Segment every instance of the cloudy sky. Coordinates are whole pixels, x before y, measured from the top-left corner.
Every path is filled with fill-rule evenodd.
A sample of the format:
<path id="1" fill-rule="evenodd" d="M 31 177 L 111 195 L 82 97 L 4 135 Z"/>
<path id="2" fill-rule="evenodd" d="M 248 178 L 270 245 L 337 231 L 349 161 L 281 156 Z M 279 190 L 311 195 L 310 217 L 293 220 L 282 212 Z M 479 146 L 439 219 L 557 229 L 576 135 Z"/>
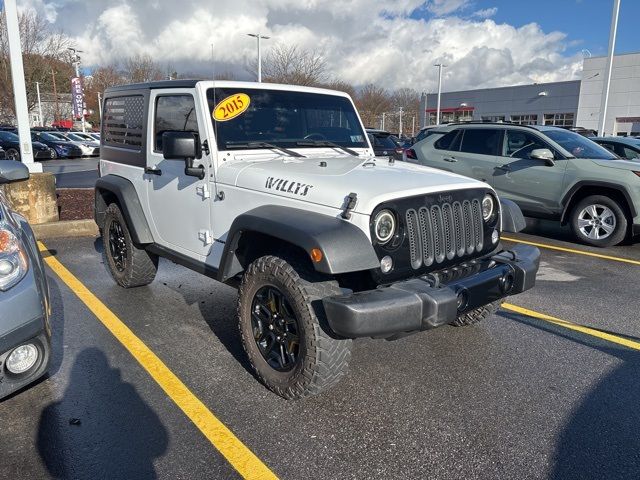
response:
<path id="1" fill-rule="evenodd" d="M 34 8 L 45 14 L 54 27 L 70 35 L 82 53 L 86 67 L 115 61 L 131 54 L 147 53 L 164 65 L 171 63 L 176 69 L 206 75 L 212 71 L 211 43 L 214 47 L 215 68 L 219 71 L 234 71 L 240 79 L 251 79 L 243 66 L 256 54 L 255 40 L 246 36 L 247 32 L 260 32 L 273 38 L 264 42 L 264 52 L 276 42 L 322 51 L 331 76 L 359 86 L 372 81 L 387 88 L 411 87 L 423 91 L 433 91 L 437 82 L 436 62 L 445 62 L 445 90 L 564 80 L 579 78 L 583 54 L 606 54 L 612 4 L 610 0 L 384 0 L 18 0 L 19 8 Z M 633 33 L 640 14 L 640 1 L 623 2 L 617 51 L 629 51 L 639 47 Z"/>

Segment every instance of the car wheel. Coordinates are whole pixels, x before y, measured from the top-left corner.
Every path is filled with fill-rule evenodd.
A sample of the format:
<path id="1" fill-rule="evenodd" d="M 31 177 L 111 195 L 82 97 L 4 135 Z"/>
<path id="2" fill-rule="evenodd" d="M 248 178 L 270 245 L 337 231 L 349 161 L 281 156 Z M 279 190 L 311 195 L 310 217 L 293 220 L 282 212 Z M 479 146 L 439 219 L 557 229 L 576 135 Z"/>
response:
<path id="1" fill-rule="evenodd" d="M 10 148 L 6 150 L 6 158 L 9 160 L 20 161 L 20 153 L 17 149 L 13 148 Z"/>
<path id="2" fill-rule="evenodd" d="M 626 236 L 628 225 L 627 217 L 621 205 L 615 200 L 606 196 L 594 195 L 585 198 L 576 204 L 572 211 L 570 219 L 571 227 L 575 235 L 581 242 L 599 247 L 606 247 L 616 245 L 624 240 Z"/>
<path id="3" fill-rule="evenodd" d="M 337 383 L 346 372 L 350 358 L 351 340 L 339 338 L 329 330 L 321 300 L 324 296 L 340 294 L 340 289 L 336 281 L 320 275 L 311 267 L 275 256 L 264 256 L 252 262 L 244 274 L 239 291 L 238 310 L 239 328 L 244 349 L 259 380 L 269 389 L 286 399 L 297 399 L 318 393 Z"/>
<path id="4" fill-rule="evenodd" d="M 496 313 L 504 301 L 500 300 L 488 304 L 465 313 L 457 317 L 451 324 L 456 327 L 465 326 L 476 324 L 492 315 Z"/>
<path id="5" fill-rule="evenodd" d="M 152 282 L 156 275 L 158 263 L 158 256 L 136 246 L 133 242 L 126 222 L 117 204 L 111 203 L 105 213 L 105 219 L 102 231 L 104 262 L 114 280 L 122 287 L 128 288 L 146 285 Z"/>

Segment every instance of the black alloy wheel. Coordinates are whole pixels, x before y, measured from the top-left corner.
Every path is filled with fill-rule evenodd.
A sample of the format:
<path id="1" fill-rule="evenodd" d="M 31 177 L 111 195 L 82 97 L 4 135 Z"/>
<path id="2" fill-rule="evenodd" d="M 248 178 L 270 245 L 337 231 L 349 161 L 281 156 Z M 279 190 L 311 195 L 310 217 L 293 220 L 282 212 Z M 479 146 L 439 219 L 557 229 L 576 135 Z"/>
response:
<path id="1" fill-rule="evenodd" d="M 253 298 L 251 312 L 251 320 L 254 339 L 259 350 L 266 362 L 274 369 L 281 372 L 291 371 L 296 365 L 300 349 L 298 321 L 289 302 L 281 291 L 273 285 L 266 285 L 258 290 Z"/>
<path id="2" fill-rule="evenodd" d="M 109 229 L 109 248 L 111 257 L 113 260 L 114 264 L 118 271 L 122 272 L 126 269 L 127 255 L 126 239 L 121 224 L 116 220 L 111 222 Z"/>
<path id="3" fill-rule="evenodd" d="M 19 161 L 20 159 L 20 154 L 18 150 L 14 148 L 10 148 L 6 150 L 6 158 L 9 160 Z"/>

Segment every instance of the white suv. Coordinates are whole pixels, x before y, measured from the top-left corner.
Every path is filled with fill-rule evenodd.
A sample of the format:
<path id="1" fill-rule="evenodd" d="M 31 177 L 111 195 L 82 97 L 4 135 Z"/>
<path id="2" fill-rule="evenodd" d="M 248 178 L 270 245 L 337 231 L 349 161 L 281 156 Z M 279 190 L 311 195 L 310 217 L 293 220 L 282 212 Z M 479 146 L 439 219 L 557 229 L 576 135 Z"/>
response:
<path id="1" fill-rule="evenodd" d="M 270 84 L 181 80 L 114 87 L 104 93 L 100 173 L 96 186 L 96 220 L 102 231 L 106 264 L 116 282 L 125 288 L 146 285 L 154 279 L 160 255 L 239 289 L 238 318 L 243 345 L 258 376 L 268 388 L 288 399 L 314 394 L 337 382 L 347 369 L 352 339 L 359 337 L 393 338 L 445 324 L 464 325 L 473 323 L 495 311 L 503 298 L 534 286 L 540 252 L 526 245 L 502 252 L 499 241 L 501 228 L 514 232 L 525 224 L 520 211 L 512 202 L 501 203 L 489 185 L 465 177 L 388 159 L 376 159 L 352 101 L 346 93 L 312 88 Z"/>

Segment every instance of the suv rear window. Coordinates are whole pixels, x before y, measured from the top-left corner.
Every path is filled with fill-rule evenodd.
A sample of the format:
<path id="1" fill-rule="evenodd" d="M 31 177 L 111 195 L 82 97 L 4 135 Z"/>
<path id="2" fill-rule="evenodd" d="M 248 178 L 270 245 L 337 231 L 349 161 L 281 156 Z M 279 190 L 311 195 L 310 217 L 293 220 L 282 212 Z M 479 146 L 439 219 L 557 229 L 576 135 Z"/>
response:
<path id="1" fill-rule="evenodd" d="M 462 130 L 455 130 L 446 134 L 439 139 L 433 144 L 436 149 L 458 151 L 460 146 L 460 142 Z"/>
<path id="2" fill-rule="evenodd" d="M 497 155 L 498 147 L 501 136 L 501 131 L 497 129 L 491 129 L 480 128 L 476 129 L 465 129 L 462 140 L 461 151 L 469 153 L 488 155 Z"/>
<path id="3" fill-rule="evenodd" d="M 395 149 L 397 146 L 390 135 L 376 134 L 372 134 L 371 136 L 373 139 L 373 147 Z"/>

